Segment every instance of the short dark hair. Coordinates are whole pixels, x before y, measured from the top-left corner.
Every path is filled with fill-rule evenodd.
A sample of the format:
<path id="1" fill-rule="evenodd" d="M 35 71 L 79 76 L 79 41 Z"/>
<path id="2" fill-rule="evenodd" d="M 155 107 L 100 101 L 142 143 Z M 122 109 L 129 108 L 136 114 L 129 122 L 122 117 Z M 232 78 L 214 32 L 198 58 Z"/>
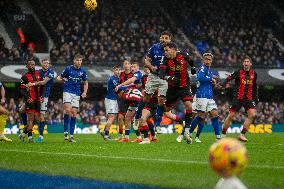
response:
<path id="1" fill-rule="evenodd" d="M 74 60 L 79 59 L 83 59 L 83 56 L 81 54 L 77 54 L 74 56 Z"/>
<path id="2" fill-rule="evenodd" d="M 251 57 L 247 55 L 246 54 L 242 60 L 242 63 L 245 59 L 249 59 L 250 62 L 253 63 Z"/>
<path id="3" fill-rule="evenodd" d="M 41 62 L 48 61 L 50 60 L 47 58 L 43 58 L 41 61 Z"/>
<path id="4" fill-rule="evenodd" d="M 112 69 L 114 70 L 119 68 L 120 70 L 120 66 L 118 65 L 113 65 Z"/>
<path id="5" fill-rule="evenodd" d="M 170 43 L 166 43 L 164 46 L 164 48 L 167 47 L 177 49 L 177 47 L 176 43 L 172 42 L 168 42 Z"/>
<path id="6" fill-rule="evenodd" d="M 173 36 L 172 35 L 169 31 L 163 31 L 160 36 L 165 35 L 169 36 L 170 38 L 171 40 Z"/>
<path id="7" fill-rule="evenodd" d="M 31 63 L 32 61 L 34 62 L 36 61 L 32 58 L 28 58 L 30 59 L 26 59 L 25 64 L 28 65 L 30 61 Z"/>

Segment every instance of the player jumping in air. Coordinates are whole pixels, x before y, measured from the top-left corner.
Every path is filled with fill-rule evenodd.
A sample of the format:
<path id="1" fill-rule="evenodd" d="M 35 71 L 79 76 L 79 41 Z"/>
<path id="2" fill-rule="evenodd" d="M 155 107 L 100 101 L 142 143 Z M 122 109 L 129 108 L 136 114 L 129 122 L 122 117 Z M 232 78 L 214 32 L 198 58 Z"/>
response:
<path id="1" fill-rule="evenodd" d="M 67 140 L 69 139 L 70 142 L 77 142 L 74 138 L 74 133 L 76 122 L 76 118 L 79 107 L 80 96 L 81 90 L 81 82 L 83 81 L 84 85 L 83 88 L 83 92 L 81 95 L 82 98 L 86 98 L 88 89 L 87 73 L 86 72 L 81 66 L 83 58 L 83 56 L 78 54 L 74 57 L 73 61 L 73 65 L 66 67 L 65 69 L 61 74 L 61 75 L 57 77 L 57 80 L 62 81 L 64 81 L 63 92 L 64 114 L 64 139 Z M 70 126 L 70 139 L 68 136 L 68 126 Z"/>
<path id="2" fill-rule="evenodd" d="M 141 114 L 143 109 L 145 105 L 145 103 L 149 103 L 151 99 L 151 97 L 158 89 L 158 100 L 157 117 L 157 121 L 158 125 L 161 120 L 163 113 L 163 108 L 166 98 L 165 99 L 168 86 L 167 81 L 160 78 L 159 77 L 160 64 L 164 55 L 164 50 L 163 46 L 169 42 L 171 41 L 172 35 L 168 32 L 166 31 L 161 33 L 160 38 L 160 42 L 153 45 L 149 50 L 146 56 L 145 61 L 145 66 L 149 68 L 151 72 L 151 73 L 148 77 L 145 88 L 144 96 L 143 101 L 140 102 L 138 106 L 138 110 L 135 116 L 136 123 L 135 124 L 137 127 L 137 121 L 141 116 L 141 120 L 143 115 L 142 116 Z M 143 125 L 140 121 L 139 128 L 141 132 L 141 133 L 147 136 L 148 134 L 149 129 L 147 124 Z M 142 144 L 146 143 L 144 144 L 150 143 L 150 140 L 146 137 L 144 137 L 144 141 L 142 141 Z M 143 116 L 143 120 L 147 120 L 147 118 Z"/>
<path id="3" fill-rule="evenodd" d="M 245 56 L 242 63 L 243 64 L 243 68 L 235 72 L 226 79 L 226 88 L 230 87 L 229 86 L 229 82 L 233 80 L 235 81 L 235 87 L 233 100 L 231 105 L 229 114 L 225 120 L 223 127 L 222 134 L 225 135 L 236 113 L 244 106 L 246 112 L 248 116 L 243 125 L 243 128 L 240 135 L 238 136 L 238 140 L 246 142 L 247 140 L 245 135 L 256 114 L 256 110 L 255 108 L 258 101 L 258 90 L 256 80 L 257 82 L 257 73 L 251 69 L 252 64 L 252 60 L 249 56 Z"/>
<path id="4" fill-rule="evenodd" d="M 177 51 L 177 47 L 175 43 L 171 42 L 164 46 L 165 56 L 160 66 L 160 78 L 164 79 L 168 81 L 168 88 L 166 98 L 166 111 L 170 111 L 174 106 L 177 100 L 181 99 L 183 101 L 186 110 L 185 115 L 185 132 L 188 132 L 191 122 L 193 118 L 192 107 L 192 96 L 190 82 L 190 78 L 187 70 L 190 65 L 191 69 L 191 74 L 195 74 L 195 68 L 193 64 L 193 61 L 191 57 L 188 53 L 184 52 Z"/>
<path id="5" fill-rule="evenodd" d="M 28 134 L 28 141 L 29 143 L 33 143 L 32 134 L 34 123 L 35 120 L 39 120 L 40 106 L 41 102 L 43 101 L 44 87 L 43 85 L 34 85 L 30 87 L 27 85 L 30 83 L 38 83 L 42 81 L 43 81 L 43 76 L 39 71 L 35 70 L 35 61 L 31 59 L 27 61 L 26 65 L 28 69 L 28 72 L 24 74 L 21 78 L 21 92 L 24 98 L 25 102 L 25 109 L 27 113 L 27 126 L 24 127 L 23 131 L 24 132 L 19 135 L 19 140 L 24 143 L 25 135 Z"/>
<path id="6" fill-rule="evenodd" d="M 191 135 L 198 124 L 202 129 L 205 121 L 206 115 L 207 117 L 207 112 L 210 114 L 211 118 L 211 122 L 215 132 L 216 138 L 216 139 L 220 139 L 221 135 L 220 134 L 220 127 L 219 123 L 218 116 L 217 106 L 213 98 L 213 85 L 217 85 L 218 76 L 213 74 L 212 70 L 210 69 L 213 61 L 213 55 L 210 53 L 204 53 L 203 56 L 203 64 L 200 68 L 197 73 L 197 80 L 196 103 L 196 109 L 198 113 L 197 115 L 192 122 L 188 133 L 186 130 L 185 135 L 190 137 L 185 139 L 187 139 L 187 143 L 191 144 L 192 142 Z"/>

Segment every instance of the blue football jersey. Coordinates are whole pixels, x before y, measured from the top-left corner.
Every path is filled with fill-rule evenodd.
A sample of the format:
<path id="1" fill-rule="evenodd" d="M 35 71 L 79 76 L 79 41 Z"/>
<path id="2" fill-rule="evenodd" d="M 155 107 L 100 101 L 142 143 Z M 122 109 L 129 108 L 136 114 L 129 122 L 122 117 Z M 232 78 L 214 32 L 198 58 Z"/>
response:
<path id="1" fill-rule="evenodd" d="M 115 92 L 115 87 L 119 85 L 119 77 L 118 77 L 114 75 L 110 77 L 107 84 L 107 93 L 106 98 L 109 99 L 113 100 L 117 100 L 118 97 L 116 93 Z"/>
<path id="2" fill-rule="evenodd" d="M 54 78 L 55 76 L 54 71 L 50 68 L 46 71 L 45 71 L 42 69 L 39 70 L 39 71 L 44 77 L 45 78 L 50 78 L 50 80 L 46 83 L 45 88 L 44 98 L 45 97 L 47 97 L 47 99 L 50 95 L 52 87 L 54 82 Z"/>
<path id="3" fill-rule="evenodd" d="M 133 77 L 136 77 L 136 79 L 134 83 L 135 85 L 142 84 L 142 80 L 143 74 L 140 70 L 136 72 L 133 74 Z"/>
<path id="4" fill-rule="evenodd" d="M 196 98 L 202 98 L 213 99 L 213 90 L 212 79 L 214 74 L 213 73 L 210 68 L 209 68 L 203 64 L 197 72 L 197 85 Z"/>
<path id="5" fill-rule="evenodd" d="M 88 80 L 87 74 L 85 70 L 81 66 L 79 69 L 75 68 L 73 65 L 65 68 L 65 70 L 61 73 L 61 77 L 66 79 L 67 81 L 64 82 L 63 91 L 64 92 L 66 92 L 74 94 L 78 96 L 80 96 L 81 88 L 81 82 L 84 81 Z"/>
<path id="6" fill-rule="evenodd" d="M 148 51 L 147 56 L 152 59 L 151 63 L 152 65 L 157 67 L 158 68 L 156 72 L 152 72 L 153 74 L 158 75 L 160 67 L 160 64 L 164 56 L 164 50 L 163 46 L 159 43 L 157 43 L 153 45 Z"/>

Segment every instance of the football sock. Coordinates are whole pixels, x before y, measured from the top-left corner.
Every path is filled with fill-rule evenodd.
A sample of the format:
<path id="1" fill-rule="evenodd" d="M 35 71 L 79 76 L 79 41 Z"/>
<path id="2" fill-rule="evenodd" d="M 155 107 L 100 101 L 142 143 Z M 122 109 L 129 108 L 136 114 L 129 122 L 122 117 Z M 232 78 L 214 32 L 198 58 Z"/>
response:
<path id="1" fill-rule="evenodd" d="M 162 106 L 158 106 L 156 112 L 156 123 L 155 121 L 156 126 L 160 126 L 160 124 L 162 120 L 163 113 L 164 107 Z"/>
<path id="2" fill-rule="evenodd" d="M 149 130 L 153 138 L 156 134 L 155 132 L 154 125 L 152 123 L 148 123 Z"/>
<path id="3" fill-rule="evenodd" d="M 43 136 L 44 128 L 45 124 L 44 120 L 43 122 L 39 122 L 38 131 L 39 131 L 39 135 Z"/>
<path id="4" fill-rule="evenodd" d="M 70 121 L 70 115 L 68 114 L 64 114 L 64 132 L 67 132 Z"/>
<path id="5" fill-rule="evenodd" d="M 123 135 L 123 129 L 119 129 L 119 134 L 122 135 Z"/>
<path id="6" fill-rule="evenodd" d="M 32 138 L 32 131 L 29 131 L 28 133 L 28 137 L 29 139 Z"/>
<path id="7" fill-rule="evenodd" d="M 135 130 L 135 133 L 138 138 L 141 134 L 139 130 Z"/>
<path id="8" fill-rule="evenodd" d="M 202 119 L 198 116 L 196 116 L 192 121 L 190 128 L 189 133 L 193 133 L 193 132 L 197 126 L 198 125 L 200 124 L 201 120 Z"/>
<path id="9" fill-rule="evenodd" d="M 216 117 L 211 118 L 211 122 L 214 130 L 215 132 L 216 137 L 219 138 L 220 138 L 220 126 L 218 118 L 218 116 Z"/>
<path id="10" fill-rule="evenodd" d="M 185 127 L 184 126 L 180 135 L 184 135 L 185 131 Z"/>
<path id="11" fill-rule="evenodd" d="M 70 122 L 70 135 L 73 135 L 74 133 L 76 122 L 76 117 L 71 117 Z"/>
<path id="12" fill-rule="evenodd" d="M 27 127 L 24 127 L 23 132 L 25 134 L 29 133 L 28 132 L 28 131 Z"/>
<path id="13" fill-rule="evenodd" d="M 246 134 L 247 130 L 247 129 L 243 127 L 242 131 L 241 132 L 242 134 Z"/>
<path id="14" fill-rule="evenodd" d="M 144 109 L 145 104 L 142 99 L 138 104 L 137 111 L 136 109 L 135 115 L 135 119 L 138 119 L 136 120 L 140 119 L 142 112 L 143 108 Z"/>
<path id="15" fill-rule="evenodd" d="M 224 128 L 223 126 L 222 133 L 222 134 L 226 135 L 228 128 Z"/>
<path id="16" fill-rule="evenodd" d="M 130 131 L 129 129 L 125 129 L 125 138 L 129 139 Z"/>
<path id="17" fill-rule="evenodd" d="M 193 115 L 192 110 L 186 110 L 185 117 L 185 126 L 186 128 L 190 128 L 190 123 L 191 125 Z"/>
<path id="18" fill-rule="evenodd" d="M 25 113 L 20 113 L 20 114 L 22 121 L 23 125 L 26 126 L 27 126 L 27 114 Z"/>
<path id="19" fill-rule="evenodd" d="M 198 129 L 196 134 L 196 138 L 197 136 L 199 138 L 201 133 L 204 126 L 204 125 L 201 121 L 198 125 Z"/>
<path id="20" fill-rule="evenodd" d="M 144 135 L 144 138 L 148 138 L 148 136 L 149 128 L 147 124 L 141 127 L 140 128 L 141 133 Z"/>

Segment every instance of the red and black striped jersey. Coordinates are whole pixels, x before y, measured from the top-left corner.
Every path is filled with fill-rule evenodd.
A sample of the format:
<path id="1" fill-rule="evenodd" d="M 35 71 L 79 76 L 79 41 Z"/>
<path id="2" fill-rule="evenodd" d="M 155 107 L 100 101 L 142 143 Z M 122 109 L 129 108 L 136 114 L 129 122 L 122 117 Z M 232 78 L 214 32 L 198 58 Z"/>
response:
<path id="1" fill-rule="evenodd" d="M 42 81 L 44 76 L 37 70 L 32 73 L 33 72 L 28 72 L 22 75 L 21 80 L 21 86 L 20 86 L 22 93 L 26 100 L 28 99 L 32 99 L 34 101 L 40 101 L 43 93 L 44 86 L 38 85 L 40 86 L 35 86 L 28 88 L 25 85 L 29 83 L 34 83 L 40 81 Z"/>
<path id="2" fill-rule="evenodd" d="M 236 71 L 232 74 L 226 78 L 226 83 L 227 83 L 232 80 L 236 81 L 235 82 L 234 97 L 235 98 L 238 100 L 258 100 L 258 93 L 256 81 L 257 81 L 257 73 L 253 70 L 246 71 L 243 69 L 239 69 L 241 70 Z"/>
<path id="3" fill-rule="evenodd" d="M 162 75 L 171 76 L 175 78 L 174 80 L 168 80 L 168 84 L 169 88 L 177 87 L 182 88 L 188 87 L 190 84 L 190 78 L 188 72 L 188 68 L 190 65 L 193 69 L 193 61 L 191 55 L 190 57 L 188 53 L 178 51 L 175 58 L 171 59 L 169 59 L 165 57 L 164 58 L 160 66 L 160 76 Z"/>
<path id="4" fill-rule="evenodd" d="M 148 75 L 143 75 L 142 78 L 142 89 L 145 89 L 146 84 L 148 77 Z"/>
<path id="5" fill-rule="evenodd" d="M 120 83 L 122 83 L 129 79 L 133 77 L 133 73 L 131 72 L 127 74 L 127 73 L 124 72 L 126 71 L 122 71 L 119 78 Z"/>

